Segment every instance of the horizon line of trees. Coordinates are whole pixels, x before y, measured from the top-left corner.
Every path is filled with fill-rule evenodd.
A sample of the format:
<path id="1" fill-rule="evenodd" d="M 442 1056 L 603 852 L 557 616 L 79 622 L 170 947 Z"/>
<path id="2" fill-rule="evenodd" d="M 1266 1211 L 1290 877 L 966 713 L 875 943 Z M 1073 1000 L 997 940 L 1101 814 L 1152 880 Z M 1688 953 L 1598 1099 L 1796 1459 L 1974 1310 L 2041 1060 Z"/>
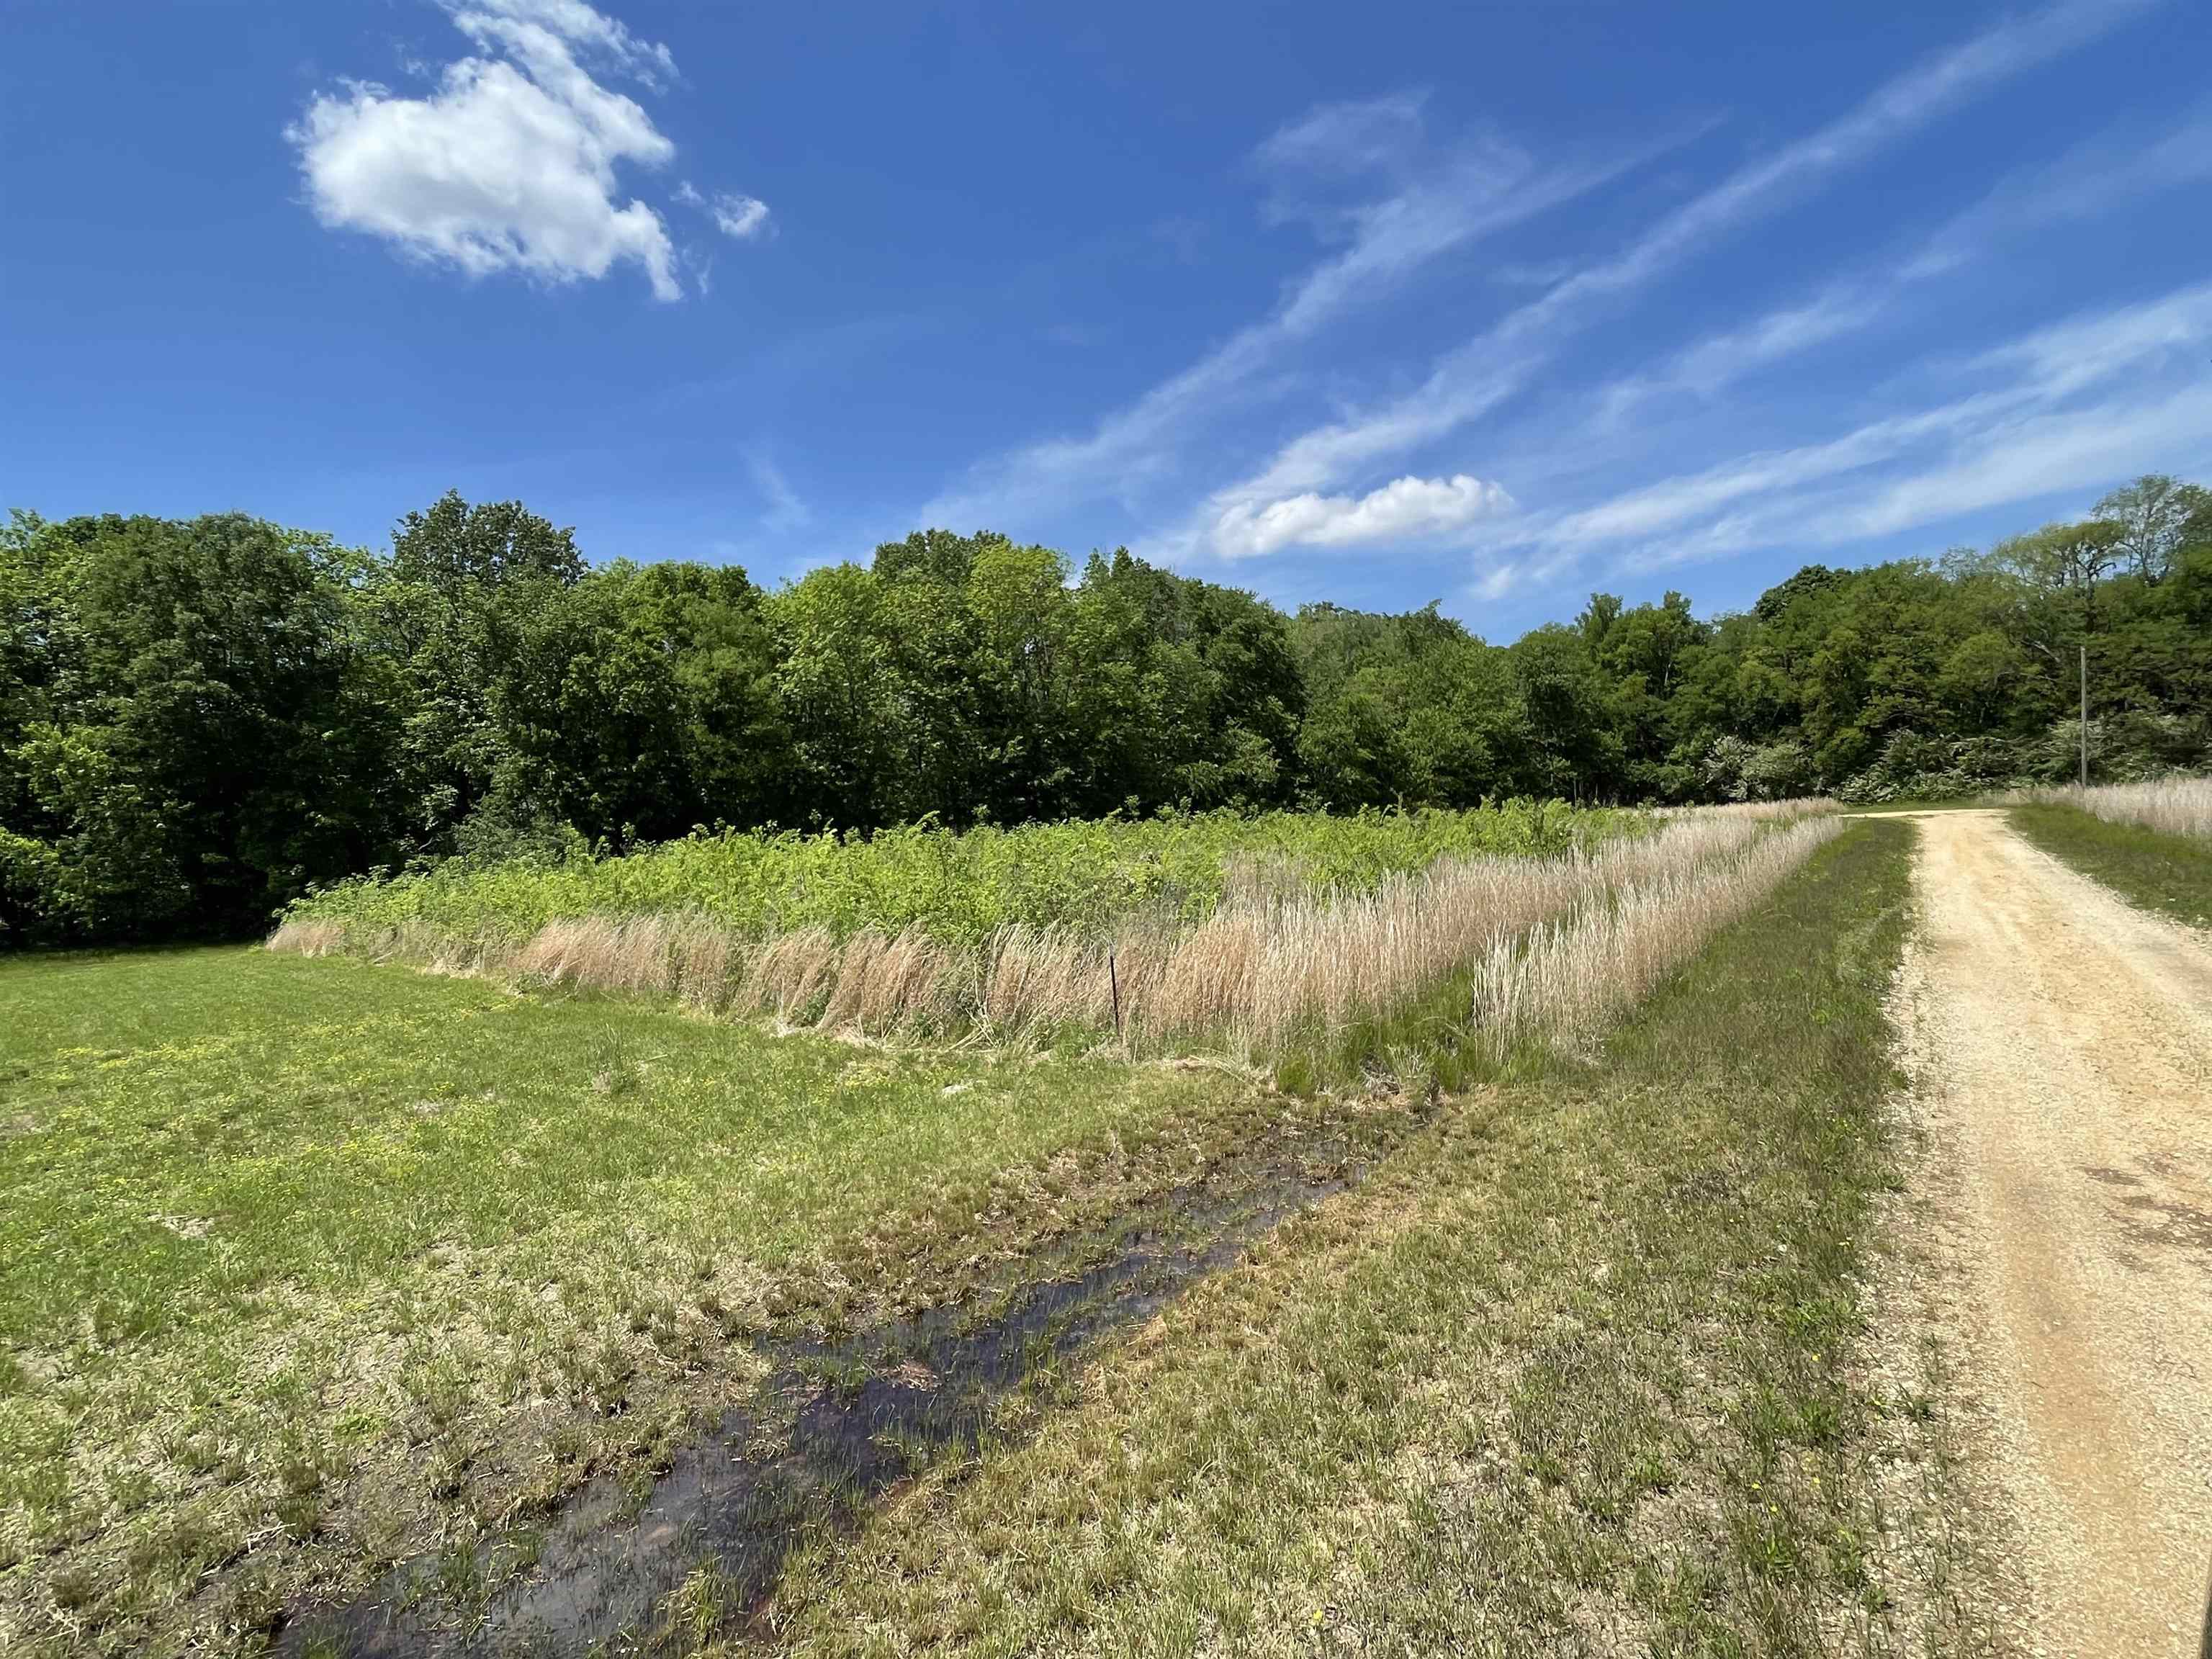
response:
<path id="1" fill-rule="evenodd" d="M 1431 605 L 1393 616 L 1311 604 L 1289 616 L 1249 593 L 1154 568 L 1121 550 L 1084 562 L 995 534 L 926 531 L 769 590 L 726 565 L 587 563 L 572 536 L 514 501 L 471 505 L 453 493 L 399 521 L 386 554 L 246 516 L 12 518 L 0 534 L 0 945 L 252 931 L 307 886 L 375 869 L 671 838 L 708 825 L 863 831 L 929 817 L 951 825 L 1173 810 L 1462 806 L 1513 795 L 1682 803 L 1833 792 L 1860 799 L 2065 779 L 2075 763 L 2075 653 L 2090 650 L 2093 769 L 2108 778 L 2203 766 L 2212 750 L 2212 491 L 2154 475 L 2106 496 L 2091 517 L 1972 550 L 1848 570 L 1808 565 L 1741 612 L 1701 620 L 1681 593 L 1634 607 L 1598 592 L 1576 619 L 1492 646 Z"/>

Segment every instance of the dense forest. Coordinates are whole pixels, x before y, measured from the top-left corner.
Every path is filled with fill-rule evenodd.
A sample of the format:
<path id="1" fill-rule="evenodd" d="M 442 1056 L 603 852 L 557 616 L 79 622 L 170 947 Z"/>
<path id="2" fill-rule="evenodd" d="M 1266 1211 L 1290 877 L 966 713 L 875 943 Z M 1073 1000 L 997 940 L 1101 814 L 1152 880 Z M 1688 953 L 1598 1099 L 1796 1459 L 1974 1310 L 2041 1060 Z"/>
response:
<path id="1" fill-rule="evenodd" d="M 2076 651 L 2089 651 L 2092 769 L 2103 779 L 2204 764 L 2212 738 L 2212 492 L 2152 476 L 2106 498 L 2093 516 L 1974 550 L 1847 570 L 1808 566 L 1740 613 L 1701 620 L 1680 593 L 1632 608 L 1601 592 L 1576 618 L 1496 647 L 1431 607 L 1395 617 L 1313 605 L 1287 616 L 1248 593 L 1157 569 L 1122 551 L 1084 563 L 996 536 L 923 532 L 769 591 L 730 566 L 587 562 L 571 535 L 514 503 L 471 505 L 453 494 L 399 523 L 384 554 L 248 517 L 11 519 L 0 544 L 0 944 L 252 930 L 308 885 L 380 867 L 664 839 L 716 824 L 855 831 L 932 817 L 945 823 L 1293 805 L 1342 811 L 1528 795 L 1623 802 L 1943 793 L 2071 776 L 2078 737 Z"/>

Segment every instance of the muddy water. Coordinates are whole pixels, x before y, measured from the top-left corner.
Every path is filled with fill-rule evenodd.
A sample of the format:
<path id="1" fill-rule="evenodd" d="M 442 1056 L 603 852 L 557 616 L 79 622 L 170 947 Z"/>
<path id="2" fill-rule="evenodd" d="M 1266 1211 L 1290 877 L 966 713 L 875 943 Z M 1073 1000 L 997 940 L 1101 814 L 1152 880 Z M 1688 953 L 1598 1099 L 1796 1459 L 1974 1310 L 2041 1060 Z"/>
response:
<path id="1" fill-rule="evenodd" d="M 1033 1376 L 1075 1359 L 1101 1336 L 1145 1322 L 1197 1279 L 1233 1263 L 1249 1243 L 1287 1217 L 1360 1180 L 1365 1167 L 1312 1143 L 1249 1154 L 1200 1183 L 1174 1190 L 1103 1241 L 1095 1237 L 1039 1255 L 1012 1292 L 988 1304 L 942 1307 L 835 1344 L 789 1342 L 766 1350 L 778 1369 L 751 1401 L 678 1455 L 641 1506 L 610 1477 L 588 1485 L 550 1529 L 535 1568 L 495 1597 L 471 1628 L 459 1628 L 455 1611 L 413 1593 L 435 1570 L 434 1559 L 404 1565 L 359 1604 L 301 1614 L 281 1633 L 279 1654 L 339 1653 L 366 1659 L 429 1653 L 474 1656 L 650 1650 L 656 1611 L 696 1568 L 717 1570 L 726 1617 L 757 1607 L 774 1588 L 787 1555 L 807 1536 L 854 1528 L 884 1492 L 940 1455 L 978 1446 L 1000 1401 Z"/>

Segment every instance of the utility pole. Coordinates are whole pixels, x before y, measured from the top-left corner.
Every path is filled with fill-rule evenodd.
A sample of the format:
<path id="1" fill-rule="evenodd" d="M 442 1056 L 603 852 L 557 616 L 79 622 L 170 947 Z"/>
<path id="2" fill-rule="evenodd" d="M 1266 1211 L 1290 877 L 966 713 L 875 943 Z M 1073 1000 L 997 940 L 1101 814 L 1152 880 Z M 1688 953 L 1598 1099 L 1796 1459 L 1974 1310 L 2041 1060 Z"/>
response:
<path id="1" fill-rule="evenodd" d="M 2085 791 L 2088 786 L 2088 752 L 2087 731 L 2089 706 L 2087 672 L 2087 654 L 2085 642 L 2080 651 L 2080 698 L 2081 717 L 2080 756 L 2080 786 Z"/>

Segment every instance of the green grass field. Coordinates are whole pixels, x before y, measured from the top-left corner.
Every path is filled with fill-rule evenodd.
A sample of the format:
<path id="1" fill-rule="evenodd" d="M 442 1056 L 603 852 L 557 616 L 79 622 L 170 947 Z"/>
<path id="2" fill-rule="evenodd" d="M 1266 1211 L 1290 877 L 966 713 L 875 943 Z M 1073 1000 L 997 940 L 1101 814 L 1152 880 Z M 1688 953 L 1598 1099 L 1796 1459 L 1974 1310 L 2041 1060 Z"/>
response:
<path id="1" fill-rule="evenodd" d="M 0 963 L 0 1580 L 10 1626 L 58 1651 L 173 1648 L 187 1628 L 244 1639 L 305 1586 L 349 1587 L 431 1539 L 499 1528 L 550 1501 L 592 1467 L 659 1454 L 757 1375 L 750 1333 L 843 1323 L 955 1291 L 1034 1238 L 1101 1222 L 1241 1140 L 1331 1109 L 1275 1097 L 1224 1069 L 1141 1067 L 1082 1056 L 897 1054 L 697 1019 L 609 999 L 529 997 L 394 968 L 227 949 Z"/>
<path id="2" fill-rule="evenodd" d="M 2212 844 L 2129 823 L 2110 822 L 2072 805 L 2032 804 L 2012 807 L 2007 816 L 2013 827 L 2035 845 L 2112 889 L 2138 907 L 2165 914 L 2192 927 L 2212 927 Z"/>
<path id="3" fill-rule="evenodd" d="M 14 959 L 0 975 L 0 1632 L 10 1654 L 257 1652 L 285 1613 L 360 1595 L 396 1562 L 435 1559 L 434 1595 L 463 1623 L 534 1556 L 565 1501 L 597 1474 L 634 1491 L 764 1379 L 779 1341 L 854 1330 L 1022 1279 L 1057 1239 L 1059 1268 L 1163 1194 L 1267 1144 L 1369 1179 L 1278 1229 L 1139 1330 L 1039 1361 L 975 1441 L 942 1447 L 855 1531 L 813 1531 L 765 1608 L 747 1608 L 705 1561 L 661 1627 L 675 1648 L 768 1638 L 800 1651 L 1301 1650 L 1317 1639 L 1438 1650 L 1648 1642 L 1657 1651 L 1814 1652 L 1839 1629 L 1887 1641 L 1876 1463 L 1894 1419 L 1850 1361 L 1869 1203 L 1889 1176 L 1877 1109 L 1891 1080 L 1880 1000 L 1902 936 L 1909 825 L 1857 825 L 1676 976 L 1595 1055 L 1529 1057 L 1438 1098 L 1349 1084 L 1293 1098 L 1248 1069 L 1200 1060 L 1133 1065 L 1102 1048 L 890 1048 L 599 995 L 528 992 L 356 960 L 232 949 Z"/>
<path id="4" fill-rule="evenodd" d="M 1893 1176 L 1878 1109 L 1892 1082 L 1882 1001 L 1906 927 L 1908 825 L 1870 823 L 1827 851 L 1754 921 L 1732 931 L 1619 1032 L 1595 1061 L 1468 1095 L 1358 1191 L 1291 1224 L 1101 1367 L 1015 1451 L 945 1468 L 887 1509 L 859 1538 L 816 1550 L 793 1575 L 777 1606 L 789 1646 L 804 1654 L 1205 1651 L 1805 1653 L 1971 1650 L 1972 1631 L 1891 1603 L 1898 1577 L 1941 1577 L 1941 1564 L 1900 1561 L 1894 1469 L 1911 1463 L 1899 1440 L 1916 1401 L 1886 1395 L 1854 1357 L 1870 1205 Z"/>

